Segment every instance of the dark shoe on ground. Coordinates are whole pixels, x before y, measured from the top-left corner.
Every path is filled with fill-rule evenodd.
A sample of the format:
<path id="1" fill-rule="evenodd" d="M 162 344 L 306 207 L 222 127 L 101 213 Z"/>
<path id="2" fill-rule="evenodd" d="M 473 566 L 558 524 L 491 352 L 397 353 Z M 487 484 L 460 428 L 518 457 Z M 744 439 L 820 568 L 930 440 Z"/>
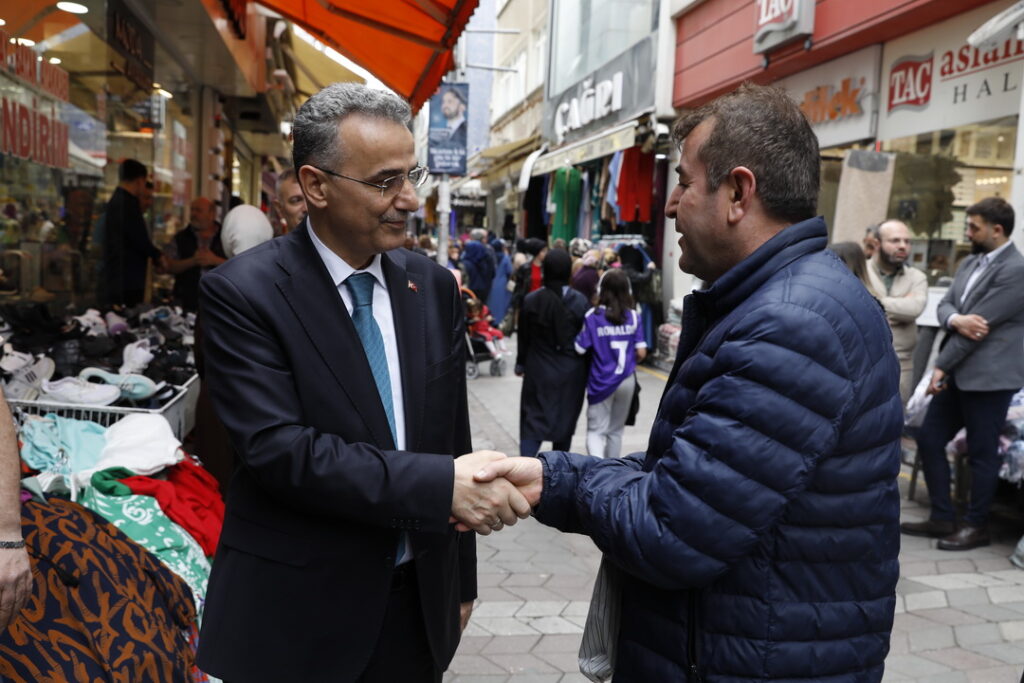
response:
<path id="1" fill-rule="evenodd" d="M 908 535 L 925 537 L 938 538 L 948 537 L 956 531 L 954 523 L 950 521 L 932 520 L 928 520 L 923 522 L 905 522 L 900 525 L 901 532 Z"/>
<path id="2" fill-rule="evenodd" d="M 968 550 L 979 547 L 990 545 L 990 538 L 987 529 L 978 527 L 963 526 L 952 534 L 938 541 L 937 547 L 942 550 L 959 551 Z"/>

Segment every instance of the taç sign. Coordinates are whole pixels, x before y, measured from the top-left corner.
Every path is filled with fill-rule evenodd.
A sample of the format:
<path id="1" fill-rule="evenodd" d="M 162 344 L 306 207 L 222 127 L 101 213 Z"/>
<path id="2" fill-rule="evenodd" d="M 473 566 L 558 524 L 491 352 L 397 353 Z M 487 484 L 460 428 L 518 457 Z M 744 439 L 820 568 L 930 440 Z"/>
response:
<path id="1" fill-rule="evenodd" d="M 1012 37 L 988 51 L 975 48 L 967 44 L 967 36 L 996 12 L 1014 3 L 1009 0 L 984 6 L 886 44 L 883 55 L 883 105 L 880 112 L 878 137 L 884 140 L 949 128 L 1019 114 L 1021 81 L 1024 74 L 1024 42 Z"/>
<path id="2" fill-rule="evenodd" d="M 754 53 L 764 53 L 795 40 L 813 34 L 815 4 L 814 0 L 758 0 L 755 4 L 756 13 L 755 17 Z"/>

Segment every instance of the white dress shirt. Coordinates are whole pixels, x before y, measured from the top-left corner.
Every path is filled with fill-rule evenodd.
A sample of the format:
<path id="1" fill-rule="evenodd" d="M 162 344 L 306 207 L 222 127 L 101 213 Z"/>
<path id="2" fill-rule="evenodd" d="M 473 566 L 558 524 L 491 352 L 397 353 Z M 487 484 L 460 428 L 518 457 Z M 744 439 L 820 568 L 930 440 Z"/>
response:
<path id="1" fill-rule="evenodd" d="M 309 234 L 315 248 L 325 265 L 349 314 L 353 312 L 353 305 L 349 289 L 344 283 L 347 278 L 358 272 L 366 272 L 371 274 L 376 282 L 373 292 L 372 310 L 383 339 L 390 379 L 395 425 L 395 445 L 397 450 L 406 450 L 405 420 L 401 370 L 396 331 L 391 303 L 381 265 L 381 255 L 377 254 L 369 266 L 361 271 L 355 269 L 327 247 L 317 236 L 311 222 Z"/>

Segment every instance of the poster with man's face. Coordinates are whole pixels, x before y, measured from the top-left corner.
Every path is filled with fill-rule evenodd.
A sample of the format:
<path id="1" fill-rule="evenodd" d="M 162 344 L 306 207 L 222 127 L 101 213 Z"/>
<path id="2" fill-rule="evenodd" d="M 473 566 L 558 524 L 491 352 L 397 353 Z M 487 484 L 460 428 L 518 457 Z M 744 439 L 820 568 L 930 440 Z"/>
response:
<path id="1" fill-rule="evenodd" d="M 447 173 L 451 175 L 464 175 L 466 171 L 468 84 L 462 83 L 455 84 L 446 82 L 430 100 L 430 118 L 428 154 L 428 166 L 431 173 Z"/>

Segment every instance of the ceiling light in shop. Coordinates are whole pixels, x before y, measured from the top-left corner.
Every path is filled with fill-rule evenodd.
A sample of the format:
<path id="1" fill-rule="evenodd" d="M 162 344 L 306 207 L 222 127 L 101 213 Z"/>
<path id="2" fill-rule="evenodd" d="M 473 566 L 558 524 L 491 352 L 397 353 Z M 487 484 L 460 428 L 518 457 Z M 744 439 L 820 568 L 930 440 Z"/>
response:
<path id="1" fill-rule="evenodd" d="M 992 177 L 980 178 L 975 181 L 976 185 L 998 185 L 1007 183 L 1009 179 L 1007 176 L 1002 176 L 1000 177 Z"/>
<path id="2" fill-rule="evenodd" d="M 6 21 L 4 19 L 0 19 L 0 26 L 2 26 L 6 25 Z"/>
<path id="3" fill-rule="evenodd" d="M 168 99 L 173 99 L 173 94 L 170 92 L 162 88 L 158 88 L 157 93 L 164 97 Z"/>
<path id="4" fill-rule="evenodd" d="M 66 12 L 74 14 L 84 14 L 88 12 L 88 7 L 82 4 L 75 2 L 61 1 L 56 3 L 57 8 Z"/>
<path id="5" fill-rule="evenodd" d="M 23 38 L 11 38 L 9 42 L 13 43 L 28 47 L 31 47 L 35 45 L 35 41 L 29 39 Z"/>
<path id="6" fill-rule="evenodd" d="M 49 59 L 49 63 L 55 65 L 56 65 L 60 64 L 62 60 L 60 58 L 56 57 L 52 57 L 50 58 Z"/>

